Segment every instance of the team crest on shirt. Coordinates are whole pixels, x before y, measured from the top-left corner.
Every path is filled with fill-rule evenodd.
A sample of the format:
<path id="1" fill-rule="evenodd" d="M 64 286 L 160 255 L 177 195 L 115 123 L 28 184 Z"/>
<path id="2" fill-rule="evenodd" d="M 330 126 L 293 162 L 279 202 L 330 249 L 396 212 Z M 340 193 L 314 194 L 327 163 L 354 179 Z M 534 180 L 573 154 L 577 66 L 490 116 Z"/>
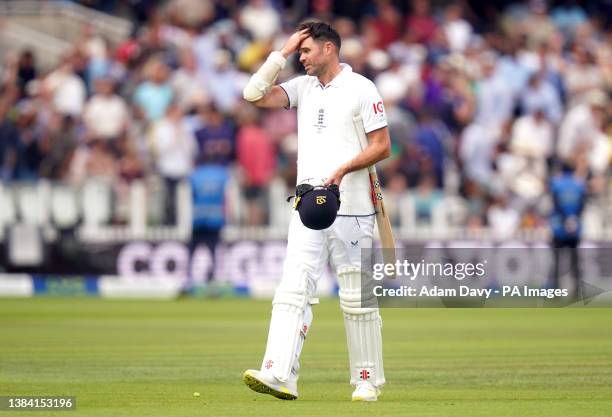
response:
<path id="1" fill-rule="evenodd" d="M 325 120 L 326 116 L 325 113 L 325 109 L 321 108 L 320 108 L 317 113 L 317 117 L 316 122 L 314 126 L 317 130 L 317 133 L 321 133 L 322 129 L 327 127 Z"/>

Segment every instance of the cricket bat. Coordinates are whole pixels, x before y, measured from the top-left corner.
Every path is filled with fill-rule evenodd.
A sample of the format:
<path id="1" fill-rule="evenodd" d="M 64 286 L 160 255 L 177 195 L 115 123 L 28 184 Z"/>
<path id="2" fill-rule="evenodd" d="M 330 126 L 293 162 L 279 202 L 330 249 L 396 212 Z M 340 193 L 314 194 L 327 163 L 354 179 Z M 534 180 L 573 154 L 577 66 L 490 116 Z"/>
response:
<path id="1" fill-rule="evenodd" d="M 372 198 L 376 214 L 376 221 L 382 247 L 383 251 L 383 259 L 386 264 L 391 264 L 395 265 L 396 261 L 395 244 L 390 222 L 389 218 L 385 209 L 382 191 L 374 164 L 368 167 L 372 193 Z M 362 151 L 368 146 L 368 143 L 361 115 L 357 115 L 353 117 L 353 121 L 359 140 Z"/>

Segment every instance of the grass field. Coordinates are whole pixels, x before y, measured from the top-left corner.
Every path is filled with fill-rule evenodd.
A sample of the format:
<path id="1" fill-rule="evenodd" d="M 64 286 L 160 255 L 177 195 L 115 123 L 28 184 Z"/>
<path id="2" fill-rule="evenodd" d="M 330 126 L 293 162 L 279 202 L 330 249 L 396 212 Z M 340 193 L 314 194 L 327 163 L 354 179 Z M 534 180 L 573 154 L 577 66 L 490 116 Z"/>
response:
<path id="1" fill-rule="evenodd" d="M 76 395 L 78 410 L 60 415 L 91 416 L 383 416 L 612 416 L 612 309 L 388 309 L 383 312 L 387 385 L 378 403 L 351 403 L 344 330 L 336 299 L 325 300 L 315 308 L 315 318 L 303 357 L 299 401 L 285 402 L 251 392 L 240 382 L 243 369 L 259 366 L 265 343 L 270 309 L 270 302 L 246 300 L 110 301 L 95 299 L 36 298 L 20 300 L 0 299 L 0 395 Z M 50 412 L 18 412 L 18 416 L 58 415 Z M 196 390 L 202 397 L 193 397 Z"/>

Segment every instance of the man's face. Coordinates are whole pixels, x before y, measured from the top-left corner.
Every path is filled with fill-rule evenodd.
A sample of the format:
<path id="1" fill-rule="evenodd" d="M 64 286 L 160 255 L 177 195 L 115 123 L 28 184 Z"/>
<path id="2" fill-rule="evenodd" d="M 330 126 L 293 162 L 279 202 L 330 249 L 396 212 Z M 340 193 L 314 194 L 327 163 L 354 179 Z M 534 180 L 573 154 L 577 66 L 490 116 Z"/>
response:
<path id="1" fill-rule="evenodd" d="M 323 73 L 327 65 L 329 57 L 329 52 L 330 48 L 325 46 L 326 44 L 322 42 L 317 42 L 312 39 L 312 37 L 307 37 L 301 44 L 299 49 L 300 57 L 300 61 L 305 68 L 307 75 L 314 76 L 318 76 Z"/>

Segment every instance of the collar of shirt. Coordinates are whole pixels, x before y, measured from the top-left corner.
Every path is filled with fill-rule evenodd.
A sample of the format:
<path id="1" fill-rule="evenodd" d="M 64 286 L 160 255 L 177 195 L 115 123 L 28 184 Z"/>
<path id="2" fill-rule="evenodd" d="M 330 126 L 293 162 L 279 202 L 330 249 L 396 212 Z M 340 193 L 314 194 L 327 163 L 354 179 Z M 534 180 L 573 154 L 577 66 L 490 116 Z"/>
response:
<path id="1" fill-rule="evenodd" d="M 339 87 L 346 78 L 348 74 L 352 73 L 352 69 L 350 65 L 343 63 L 339 63 L 342 69 L 325 87 L 319 80 L 319 86 L 323 89 L 330 87 Z"/>

